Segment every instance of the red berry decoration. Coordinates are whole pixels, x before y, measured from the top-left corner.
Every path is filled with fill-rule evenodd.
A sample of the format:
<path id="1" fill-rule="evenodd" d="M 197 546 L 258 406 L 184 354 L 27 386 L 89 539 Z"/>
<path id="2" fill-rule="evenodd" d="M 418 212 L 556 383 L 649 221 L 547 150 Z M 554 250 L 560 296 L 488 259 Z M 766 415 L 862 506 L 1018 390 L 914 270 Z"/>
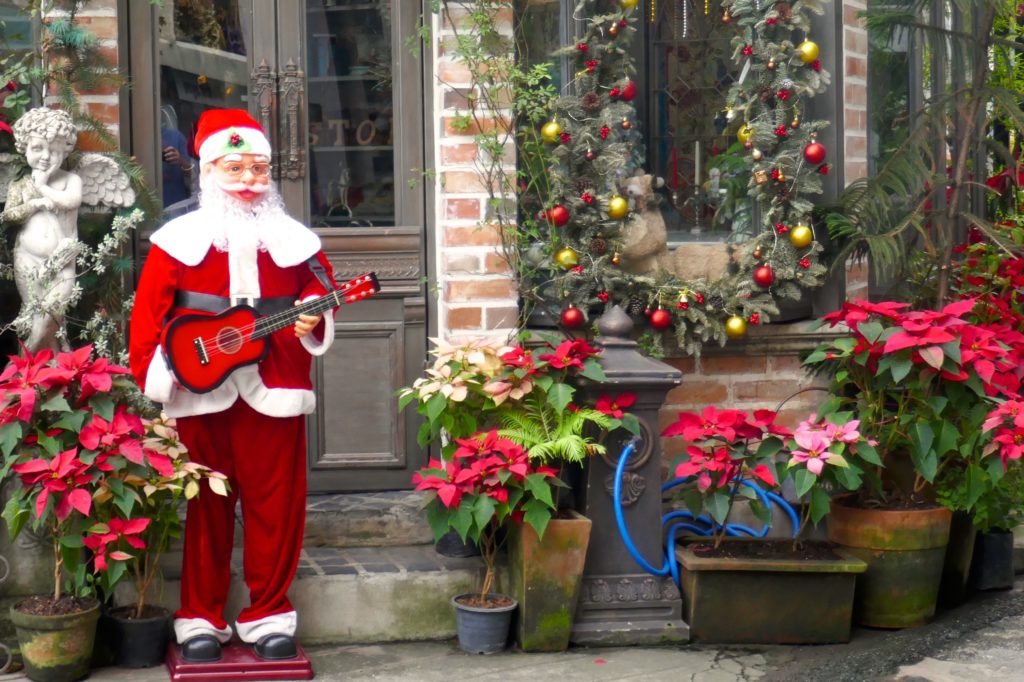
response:
<path id="1" fill-rule="evenodd" d="M 817 72 L 820 72 L 822 67 L 820 60 L 815 60 L 811 65 L 813 70 Z"/>
<path id="2" fill-rule="evenodd" d="M 597 298 L 602 302 L 606 302 L 609 300 L 610 296 L 608 292 L 604 291 L 597 293 Z"/>
<path id="3" fill-rule="evenodd" d="M 791 95 L 791 91 L 787 89 L 779 89 L 776 94 L 778 98 L 783 101 L 788 101 Z"/>
<path id="4" fill-rule="evenodd" d="M 564 132 L 560 134 L 560 141 L 564 144 L 568 144 L 572 139 L 571 135 L 568 133 Z"/>
<path id="5" fill-rule="evenodd" d="M 627 102 L 632 101 L 636 96 L 637 92 L 637 88 L 634 82 L 628 81 L 622 89 L 620 96 L 620 99 Z"/>
<path id="6" fill-rule="evenodd" d="M 547 212 L 547 219 L 557 227 L 561 227 L 567 224 L 570 219 L 570 213 L 568 209 L 561 205 L 556 205 Z"/>
<path id="7" fill-rule="evenodd" d="M 587 52 L 589 48 L 589 46 L 585 43 L 580 42 L 577 46 L 580 52 Z"/>
<path id="8" fill-rule="evenodd" d="M 821 144 L 817 142 L 812 142 L 806 146 L 803 153 L 805 159 L 809 164 L 816 165 L 823 163 L 825 160 L 827 152 L 826 148 Z"/>
<path id="9" fill-rule="evenodd" d="M 583 201 L 587 204 L 592 204 L 595 200 L 593 196 L 589 192 L 585 191 L 581 196 L 582 201 Z"/>
<path id="10" fill-rule="evenodd" d="M 782 235 L 789 231 L 788 227 L 782 223 L 777 223 L 775 227 L 776 227 L 777 234 Z"/>
<path id="11" fill-rule="evenodd" d="M 600 130 L 600 136 L 602 140 L 607 139 L 611 131 L 610 127 L 604 125 Z"/>
<path id="12" fill-rule="evenodd" d="M 663 309 L 659 308 L 651 312 L 650 319 L 650 323 L 653 328 L 660 330 L 666 329 L 670 326 L 672 321 L 671 314 Z"/>
<path id="13" fill-rule="evenodd" d="M 824 175 L 828 175 L 828 174 L 830 170 L 830 166 L 828 164 L 824 164 L 818 168 L 818 173 Z"/>
<path id="14" fill-rule="evenodd" d="M 774 134 L 779 138 L 784 138 L 788 137 L 789 132 L 786 125 L 780 125 L 775 129 Z"/>
<path id="15" fill-rule="evenodd" d="M 753 271 L 753 279 L 757 285 L 763 288 L 767 288 L 771 286 L 774 281 L 774 273 L 771 267 L 767 265 L 761 265 Z"/>
<path id="16" fill-rule="evenodd" d="M 561 324 L 568 329 L 577 329 L 583 326 L 585 322 L 585 317 L 582 311 L 571 305 L 561 312 Z"/>
<path id="17" fill-rule="evenodd" d="M 760 321 L 759 314 L 755 312 L 751 314 L 749 319 L 750 323 L 755 324 L 753 325 L 758 325 Z"/>
<path id="18" fill-rule="evenodd" d="M 609 92 L 609 96 L 612 98 L 616 98 L 620 96 L 621 92 L 622 91 L 618 88 L 612 88 Z"/>
<path id="19" fill-rule="evenodd" d="M 806 269 L 810 267 L 811 263 L 810 259 L 806 257 L 799 261 L 799 264 L 801 267 Z"/>
<path id="20" fill-rule="evenodd" d="M 753 53 L 753 49 L 752 45 L 748 44 L 743 47 L 742 54 L 745 56 L 751 56 Z"/>

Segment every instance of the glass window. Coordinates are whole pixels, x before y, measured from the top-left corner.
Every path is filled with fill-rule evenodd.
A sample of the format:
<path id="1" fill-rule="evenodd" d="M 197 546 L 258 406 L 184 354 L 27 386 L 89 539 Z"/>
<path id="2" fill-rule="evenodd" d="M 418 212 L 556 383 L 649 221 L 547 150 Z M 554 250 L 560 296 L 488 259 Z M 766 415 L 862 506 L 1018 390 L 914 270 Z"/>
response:
<path id="1" fill-rule="evenodd" d="M 906 138 L 909 132 L 911 101 L 911 75 L 914 71 L 909 32 L 900 30 L 890 34 L 872 30 L 869 35 L 868 76 L 868 106 L 869 174 L 874 176 L 887 161 L 895 150 Z"/>
<path id="2" fill-rule="evenodd" d="M 32 49 L 33 32 L 31 18 L 24 11 L 24 1 L 12 0 L 0 0 L 0 46 L 7 55 L 11 52 L 22 53 Z"/>

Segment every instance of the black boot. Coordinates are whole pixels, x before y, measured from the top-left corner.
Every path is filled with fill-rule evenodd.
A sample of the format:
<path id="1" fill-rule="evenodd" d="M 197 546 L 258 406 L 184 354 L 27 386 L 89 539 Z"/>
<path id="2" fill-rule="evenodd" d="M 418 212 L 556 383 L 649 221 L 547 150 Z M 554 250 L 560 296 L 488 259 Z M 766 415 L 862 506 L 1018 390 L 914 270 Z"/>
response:
<path id="1" fill-rule="evenodd" d="M 298 654 L 296 644 L 294 638 L 290 636 L 281 634 L 269 634 L 260 638 L 253 646 L 255 653 L 261 658 L 267 660 L 282 660 L 296 658 Z"/>
<path id="2" fill-rule="evenodd" d="M 220 643 L 214 636 L 207 634 L 191 637 L 181 644 L 181 651 L 183 660 L 194 663 L 199 663 L 214 662 L 220 660 L 222 655 L 221 647 Z"/>

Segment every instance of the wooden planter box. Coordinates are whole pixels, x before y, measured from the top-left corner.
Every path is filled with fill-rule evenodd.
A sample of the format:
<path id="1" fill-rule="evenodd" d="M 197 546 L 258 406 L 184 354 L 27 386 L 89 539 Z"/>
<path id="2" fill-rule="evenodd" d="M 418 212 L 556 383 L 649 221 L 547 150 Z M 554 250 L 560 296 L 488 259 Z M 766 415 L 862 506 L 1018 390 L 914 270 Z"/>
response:
<path id="1" fill-rule="evenodd" d="M 850 635 L 856 577 L 868 568 L 865 563 L 840 549 L 834 551 L 840 558 L 832 560 L 815 560 L 707 557 L 698 556 L 687 545 L 677 549 L 686 617 L 693 641 L 756 644 L 810 644 L 848 642 Z M 752 542 L 748 540 L 726 540 L 726 542 Z"/>
<path id="2" fill-rule="evenodd" d="M 541 541 L 533 529 L 525 524 L 515 526 L 509 542 L 509 570 L 512 596 L 519 602 L 518 620 L 515 626 L 516 640 L 523 651 L 565 651 L 568 646 L 577 604 L 592 524 L 591 520 L 575 512 L 569 512 L 570 518 L 552 518 Z"/>

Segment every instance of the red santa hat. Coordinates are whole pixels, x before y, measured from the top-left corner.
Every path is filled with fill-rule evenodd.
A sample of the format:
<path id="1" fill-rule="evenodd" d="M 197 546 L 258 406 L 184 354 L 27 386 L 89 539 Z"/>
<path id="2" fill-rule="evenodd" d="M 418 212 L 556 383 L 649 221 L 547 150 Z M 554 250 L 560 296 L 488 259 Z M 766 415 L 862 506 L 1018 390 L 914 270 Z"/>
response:
<path id="1" fill-rule="evenodd" d="M 230 154 L 255 154 L 271 158 L 271 147 L 263 129 L 257 121 L 251 117 L 247 111 L 239 109 L 212 109 L 203 112 L 198 121 L 194 144 L 199 156 L 200 163 L 204 164 Z"/>

